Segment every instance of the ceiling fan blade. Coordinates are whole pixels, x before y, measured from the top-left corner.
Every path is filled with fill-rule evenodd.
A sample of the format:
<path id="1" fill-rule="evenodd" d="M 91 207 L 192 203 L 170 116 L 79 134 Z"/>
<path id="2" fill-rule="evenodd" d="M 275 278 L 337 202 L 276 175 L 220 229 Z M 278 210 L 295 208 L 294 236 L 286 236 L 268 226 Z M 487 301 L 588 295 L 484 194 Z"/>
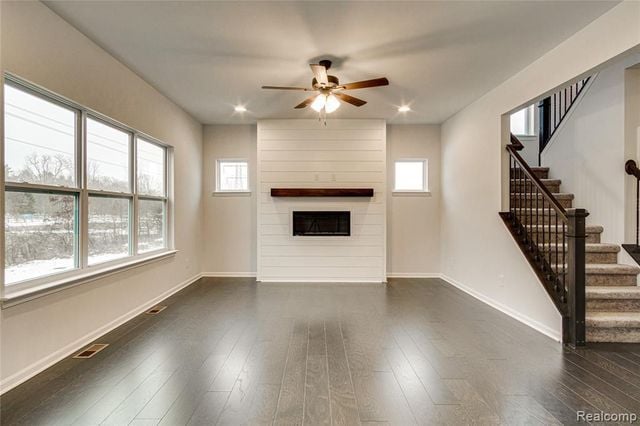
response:
<path id="1" fill-rule="evenodd" d="M 342 93 L 337 92 L 332 94 L 334 94 L 334 95 L 343 101 L 353 105 L 357 107 L 359 107 L 367 103 L 367 102 L 358 98 Z"/>
<path id="2" fill-rule="evenodd" d="M 386 86 L 390 84 L 387 78 L 378 78 L 374 79 L 356 82 L 344 84 L 338 87 L 345 90 L 350 90 L 366 88 L 382 86 Z"/>
<path id="3" fill-rule="evenodd" d="M 313 96 L 306 99 L 302 102 L 293 108 L 296 109 L 301 109 L 306 107 L 312 103 L 316 97 L 316 95 Z"/>
<path id="4" fill-rule="evenodd" d="M 314 64 L 310 64 L 310 66 L 318 83 L 326 85 L 327 83 L 328 85 L 328 80 L 326 67 L 324 65 Z"/>
<path id="5" fill-rule="evenodd" d="M 309 91 L 313 91 L 314 89 L 305 88 L 301 87 L 291 87 L 285 86 L 287 87 L 273 86 L 262 86 L 262 89 L 266 89 L 285 90 L 290 90 Z"/>

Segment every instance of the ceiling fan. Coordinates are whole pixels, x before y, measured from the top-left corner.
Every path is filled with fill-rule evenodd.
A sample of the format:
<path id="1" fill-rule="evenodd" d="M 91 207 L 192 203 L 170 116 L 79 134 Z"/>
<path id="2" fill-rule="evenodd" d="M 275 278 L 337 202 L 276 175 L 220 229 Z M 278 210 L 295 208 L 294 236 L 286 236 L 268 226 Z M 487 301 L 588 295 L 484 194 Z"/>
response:
<path id="1" fill-rule="evenodd" d="M 289 90 L 313 92 L 320 92 L 308 98 L 296 106 L 295 109 L 301 109 L 310 105 L 315 111 L 320 112 L 331 113 L 338 109 L 340 105 L 340 101 L 346 102 L 357 107 L 364 105 L 366 101 L 349 95 L 343 92 L 347 90 L 352 90 L 390 85 L 387 78 L 379 78 L 344 84 L 340 84 L 338 78 L 335 76 L 327 74 L 327 70 L 331 67 L 332 62 L 329 60 L 323 60 L 316 64 L 310 64 L 314 77 L 312 80 L 311 88 L 297 87 L 262 86 L 263 89 Z"/>

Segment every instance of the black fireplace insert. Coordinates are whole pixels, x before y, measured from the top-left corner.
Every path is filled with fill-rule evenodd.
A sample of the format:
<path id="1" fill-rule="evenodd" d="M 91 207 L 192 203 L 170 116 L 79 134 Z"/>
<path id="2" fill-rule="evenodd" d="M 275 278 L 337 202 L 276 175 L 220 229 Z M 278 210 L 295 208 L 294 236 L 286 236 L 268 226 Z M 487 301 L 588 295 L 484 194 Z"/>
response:
<path id="1" fill-rule="evenodd" d="M 350 211 L 293 211 L 293 236 L 350 236 Z"/>

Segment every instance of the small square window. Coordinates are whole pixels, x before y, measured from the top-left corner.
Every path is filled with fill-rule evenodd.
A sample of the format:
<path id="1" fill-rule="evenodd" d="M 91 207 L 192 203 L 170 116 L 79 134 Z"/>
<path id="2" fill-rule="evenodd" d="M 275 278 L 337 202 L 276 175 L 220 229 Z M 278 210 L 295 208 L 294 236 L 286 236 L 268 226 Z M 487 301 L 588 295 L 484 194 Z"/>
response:
<path id="1" fill-rule="evenodd" d="M 248 179 L 248 162 L 245 160 L 228 160 L 218 160 L 217 165 L 217 181 L 216 190 L 220 192 L 249 192 Z"/>
<path id="2" fill-rule="evenodd" d="M 534 105 L 530 105 L 530 106 L 522 109 L 514 113 L 510 117 L 510 129 L 511 133 L 521 136 L 535 136 L 535 112 Z"/>
<path id="3" fill-rule="evenodd" d="M 403 192 L 424 192 L 428 191 L 427 180 L 427 160 L 412 160 L 399 160 L 395 162 L 395 178 L 394 191 Z"/>

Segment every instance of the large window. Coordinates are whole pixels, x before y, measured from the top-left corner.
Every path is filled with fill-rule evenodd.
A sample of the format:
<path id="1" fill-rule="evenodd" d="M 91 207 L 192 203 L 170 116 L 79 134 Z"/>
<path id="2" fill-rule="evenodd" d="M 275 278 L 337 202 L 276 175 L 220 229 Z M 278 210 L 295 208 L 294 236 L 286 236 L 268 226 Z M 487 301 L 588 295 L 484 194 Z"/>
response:
<path id="1" fill-rule="evenodd" d="M 56 96 L 24 84 L 9 75 L 4 86 L 5 102 L 5 224 L 5 286 L 41 284 L 83 272 L 113 266 L 133 258 L 142 257 L 168 249 L 168 184 L 168 148 L 137 132 Z"/>

